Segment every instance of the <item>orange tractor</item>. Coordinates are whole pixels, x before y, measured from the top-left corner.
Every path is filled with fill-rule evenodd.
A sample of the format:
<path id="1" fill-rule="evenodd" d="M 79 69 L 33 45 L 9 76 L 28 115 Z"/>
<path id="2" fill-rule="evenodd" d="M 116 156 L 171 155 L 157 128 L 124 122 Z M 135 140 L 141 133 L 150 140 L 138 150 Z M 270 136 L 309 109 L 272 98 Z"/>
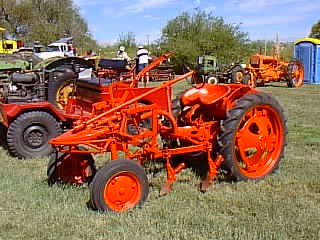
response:
<path id="1" fill-rule="evenodd" d="M 262 86 L 266 83 L 275 82 L 285 81 L 290 88 L 295 87 L 302 87 L 304 80 L 304 70 L 303 65 L 299 60 L 294 60 L 289 62 L 281 61 L 277 55 L 271 56 L 267 56 L 259 54 L 251 55 L 249 64 L 243 69 L 239 69 L 236 76 L 236 81 L 239 81 L 252 87 Z"/>
<path id="2" fill-rule="evenodd" d="M 172 101 L 172 86 L 185 79 L 192 79 L 193 84 L 200 79 L 196 71 L 191 71 L 183 75 L 143 92 L 139 96 L 128 98 L 132 89 L 128 88 L 120 95 L 113 95 L 113 90 L 108 101 L 103 101 L 93 104 L 92 116 L 86 121 L 81 121 L 72 129 L 50 140 L 55 150 L 51 155 L 47 171 L 49 185 L 56 183 L 82 184 L 90 182 L 90 206 L 96 210 L 122 212 L 143 204 L 148 197 L 149 187 L 147 176 L 144 167 L 149 161 L 158 161 L 163 163 L 167 176 L 160 193 L 162 196 L 170 191 L 180 172 L 189 167 L 200 166 L 205 171 L 201 174 L 200 191 L 206 191 L 216 178 L 221 170 L 226 173 L 234 180 L 259 180 L 276 170 L 283 155 L 286 142 L 287 128 L 283 110 L 277 101 L 269 95 L 248 86 L 240 84 L 216 85 L 204 83 L 196 84 L 180 96 L 178 101 Z M 94 155 L 109 153 L 112 160 L 98 170 L 95 166 Z M 142 100 L 148 98 L 154 100 L 144 105 Z M 161 105 L 157 102 L 158 98 L 164 100 Z M 131 84 L 135 85 L 134 78 Z M 151 70 L 147 67 L 146 71 Z"/>

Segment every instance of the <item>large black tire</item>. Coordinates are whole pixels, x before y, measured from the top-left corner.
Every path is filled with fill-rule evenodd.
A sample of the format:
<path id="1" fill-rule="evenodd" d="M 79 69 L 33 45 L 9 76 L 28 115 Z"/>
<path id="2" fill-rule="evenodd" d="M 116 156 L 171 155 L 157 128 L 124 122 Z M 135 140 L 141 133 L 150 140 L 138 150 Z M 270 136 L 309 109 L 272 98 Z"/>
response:
<path id="1" fill-rule="evenodd" d="M 96 172 L 95 162 L 91 154 L 73 154 L 58 152 L 55 150 L 50 154 L 50 158 L 48 164 L 47 173 L 47 177 L 48 185 L 50 186 L 56 183 L 67 184 L 82 184 L 91 182 Z"/>
<path id="2" fill-rule="evenodd" d="M 54 73 L 54 78 L 49 80 L 48 89 L 48 101 L 60 109 L 63 109 L 67 102 L 67 100 L 72 93 L 77 75 L 71 70 L 66 68 L 59 72 L 58 71 Z"/>
<path id="3" fill-rule="evenodd" d="M 242 83 L 251 87 L 252 88 L 253 88 L 257 87 L 257 83 L 255 79 L 250 79 L 254 77 L 249 75 L 251 74 L 245 74 L 243 78 L 243 82 Z"/>
<path id="4" fill-rule="evenodd" d="M 114 160 L 100 169 L 95 176 L 90 186 L 90 199 L 91 207 L 97 210 L 106 211 L 122 212 L 135 207 L 142 206 L 148 197 L 149 191 L 148 179 L 143 168 L 135 162 L 131 160 Z"/>
<path id="5" fill-rule="evenodd" d="M 231 82 L 234 83 L 243 83 L 243 78 L 245 74 L 244 70 L 240 65 L 236 65 L 231 71 Z"/>
<path id="6" fill-rule="evenodd" d="M 7 140 L 8 148 L 11 154 L 19 158 L 34 158 L 39 157 L 48 156 L 52 150 L 51 146 L 48 142 L 48 140 L 61 134 L 61 128 L 59 124 L 55 118 L 47 112 L 37 111 L 30 112 L 24 113 L 16 118 L 10 125 L 8 129 L 7 136 Z"/>
<path id="7" fill-rule="evenodd" d="M 290 88 L 299 87 L 303 86 L 304 80 L 304 68 L 302 63 L 298 60 L 293 60 L 291 61 L 290 61 L 287 67 L 287 77 L 286 75 L 287 86 Z"/>
<path id="8" fill-rule="evenodd" d="M 239 99 L 236 104 L 227 114 L 227 116 L 222 125 L 218 143 L 219 143 L 220 151 L 224 158 L 223 168 L 229 172 L 231 179 L 236 181 L 241 180 L 258 180 L 263 178 L 267 175 L 272 173 L 277 167 L 283 155 L 286 144 L 286 137 L 287 133 L 286 120 L 281 106 L 276 100 L 266 93 L 257 93 L 246 95 Z"/>

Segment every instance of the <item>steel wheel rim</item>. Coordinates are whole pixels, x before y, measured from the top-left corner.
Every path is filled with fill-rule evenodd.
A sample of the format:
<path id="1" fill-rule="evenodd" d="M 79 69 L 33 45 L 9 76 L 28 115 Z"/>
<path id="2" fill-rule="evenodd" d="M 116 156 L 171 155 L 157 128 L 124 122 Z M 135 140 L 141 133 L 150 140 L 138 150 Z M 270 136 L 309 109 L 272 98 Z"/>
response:
<path id="1" fill-rule="evenodd" d="M 104 200 L 107 206 L 114 211 L 121 212 L 136 206 L 140 200 L 142 190 L 139 179 L 132 173 L 128 172 L 121 172 L 112 176 L 105 185 L 103 194 Z"/>
<path id="2" fill-rule="evenodd" d="M 47 137 L 48 133 L 46 129 L 44 127 L 40 126 L 31 126 L 24 131 L 23 136 L 24 142 L 31 148 L 37 148 L 41 147 L 47 143 L 48 139 Z"/>
<path id="3" fill-rule="evenodd" d="M 298 87 L 302 85 L 304 80 L 304 76 L 302 68 L 303 67 L 299 64 L 295 63 L 293 67 L 293 73 L 292 71 L 293 81 L 295 86 Z"/>
<path id="4" fill-rule="evenodd" d="M 57 89 L 56 96 L 56 101 L 57 105 L 61 110 L 66 105 L 69 97 L 73 90 L 73 81 L 69 80 L 67 80 Z"/>
<path id="5" fill-rule="evenodd" d="M 248 111 L 246 113 L 241 120 L 235 136 L 235 152 L 238 166 L 242 174 L 248 177 L 255 178 L 261 177 L 269 173 L 274 167 L 281 155 L 282 148 L 277 146 L 283 146 L 284 142 L 284 130 L 281 118 L 277 111 L 268 105 L 263 105 L 252 108 Z"/>
<path id="6" fill-rule="evenodd" d="M 243 73 L 238 71 L 236 74 L 236 80 L 237 84 L 238 82 L 242 82 L 243 80 Z"/>

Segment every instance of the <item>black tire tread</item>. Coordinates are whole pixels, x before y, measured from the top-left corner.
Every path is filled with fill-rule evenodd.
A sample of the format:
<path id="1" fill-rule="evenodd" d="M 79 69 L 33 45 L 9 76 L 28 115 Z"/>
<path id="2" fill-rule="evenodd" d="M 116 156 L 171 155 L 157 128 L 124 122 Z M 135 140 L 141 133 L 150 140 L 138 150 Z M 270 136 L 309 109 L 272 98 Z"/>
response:
<path id="1" fill-rule="evenodd" d="M 18 136 L 19 132 L 24 130 L 20 128 L 23 127 L 27 123 L 32 124 L 34 121 L 47 123 L 47 127 L 52 128 L 49 138 L 52 138 L 61 134 L 62 130 L 57 120 L 50 114 L 46 112 L 40 111 L 34 111 L 28 112 L 22 114 L 15 119 L 10 125 L 7 132 L 7 139 L 8 149 L 11 154 L 16 157 L 21 158 L 29 158 L 46 156 L 50 154 L 51 150 L 51 146 L 49 146 L 45 149 L 41 151 L 35 151 L 29 152 L 22 146 L 18 143 L 22 142 L 18 140 L 23 136 Z"/>
<path id="2" fill-rule="evenodd" d="M 57 173 L 57 167 L 59 163 L 61 158 L 66 154 L 69 154 L 67 153 L 58 152 L 55 150 L 50 154 L 50 158 L 48 163 L 47 172 L 47 181 L 49 186 L 51 186 L 56 183 L 64 183 L 59 181 L 59 177 Z M 95 175 L 96 171 L 95 162 L 92 156 L 90 155 L 92 157 L 88 158 L 89 164 L 91 167 L 92 173 L 92 177 L 88 178 L 88 183 L 90 183 Z"/>
<path id="3" fill-rule="evenodd" d="M 140 200 L 136 207 L 142 206 L 147 198 L 149 193 L 149 189 L 148 180 L 144 170 L 140 165 L 135 162 L 131 160 L 125 160 L 121 159 L 112 161 L 104 166 L 98 171 L 90 185 L 90 204 L 93 209 L 105 211 L 114 211 L 108 207 L 104 202 L 103 197 L 103 190 L 106 183 L 110 177 L 119 172 L 123 171 L 127 171 L 133 173 L 140 179 L 142 188 L 142 195 Z"/>
<path id="4" fill-rule="evenodd" d="M 270 173 L 277 169 L 280 161 L 284 154 L 284 150 L 287 143 L 286 135 L 287 135 L 286 119 L 284 113 L 284 111 L 276 99 L 265 93 L 261 92 L 257 93 L 246 95 L 239 99 L 238 100 L 236 106 L 230 110 L 227 114 L 227 118 L 223 121 L 220 134 L 218 138 L 219 150 L 223 156 L 225 160 L 223 164 L 222 168 L 226 170 L 230 173 L 232 180 L 238 181 L 243 180 L 249 180 L 247 177 L 241 174 L 237 166 L 235 166 L 233 159 L 234 144 L 233 143 L 234 135 L 238 125 L 244 114 L 251 108 L 255 106 L 260 104 L 272 106 L 278 113 L 283 121 L 282 124 L 284 128 L 284 135 L 285 140 L 279 158 L 276 163 L 274 167 Z"/>

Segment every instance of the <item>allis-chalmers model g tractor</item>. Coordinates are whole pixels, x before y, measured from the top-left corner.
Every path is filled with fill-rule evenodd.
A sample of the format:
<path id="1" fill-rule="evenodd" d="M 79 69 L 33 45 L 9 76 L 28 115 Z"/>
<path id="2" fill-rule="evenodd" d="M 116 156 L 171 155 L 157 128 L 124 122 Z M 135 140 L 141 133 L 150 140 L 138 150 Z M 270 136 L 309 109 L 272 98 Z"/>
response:
<path id="1" fill-rule="evenodd" d="M 277 55 L 272 56 L 268 56 L 257 54 L 251 56 L 249 64 L 243 69 L 239 69 L 236 75 L 237 80 L 252 87 L 262 86 L 266 83 L 283 81 L 286 82 L 288 87 L 302 87 L 304 80 L 304 71 L 303 64 L 297 60 L 293 60 L 289 62 L 281 61 Z"/>
<path id="2" fill-rule="evenodd" d="M 47 171 L 49 185 L 56 183 L 80 184 L 90 182 L 90 204 L 93 209 L 120 212 L 142 205 L 146 201 L 149 191 L 148 179 L 143 166 L 150 161 L 158 161 L 163 163 L 167 174 L 166 180 L 160 192 L 161 195 L 169 192 L 179 173 L 184 169 L 194 166 L 203 166 L 205 170 L 200 183 L 200 190 L 205 191 L 218 175 L 222 169 L 234 180 L 258 180 L 273 172 L 278 166 L 279 162 L 283 155 L 286 142 L 287 128 L 283 110 L 277 101 L 269 95 L 258 90 L 242 84 L 216 85 L 204 83 L 200 83 L 183 93 L 179 99 L 179 107 L 172 102 L 172 87 L 175 83 L 192 78 L 193 82 L 197 82 L 198 76 L 194 70 L 183 75 L 163 83 L 157 87 L 148 89 L 138 95 L 132 95 L 132 88 L 123 88 L 121 95 L 116 91 L 110 91 L 109 98 L 94 104 L 92 114 L 88 120 L 78 122 L 73 129 L 68 131 L 57 137 L 50 140 L 55 150 L 51 155 Z M 111 161 L 97 171 L 93 155 L 104 153 L 110 153 Z M 135 81 L 131 81 L 130 85 L 136 85 Z M 146 97 L 152 101 L 146 102 Z M 163 100 L 160 104 L 159 99 Z"/>

